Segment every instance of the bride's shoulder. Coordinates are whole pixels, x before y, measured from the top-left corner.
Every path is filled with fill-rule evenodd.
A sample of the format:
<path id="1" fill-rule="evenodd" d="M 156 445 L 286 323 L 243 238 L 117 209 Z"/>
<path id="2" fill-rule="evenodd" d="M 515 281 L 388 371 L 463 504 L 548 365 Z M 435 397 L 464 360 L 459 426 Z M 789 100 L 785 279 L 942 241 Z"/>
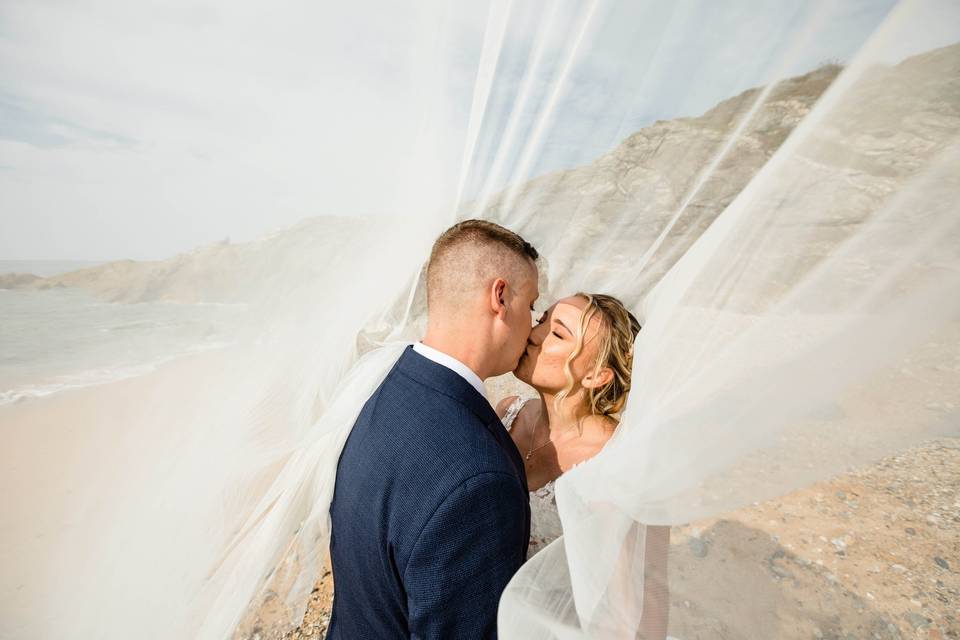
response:
<path id="1" fill-rule="evenodd" d="M 583 432 L 584 436 L 583 441 L 588 447 L 592 447 L 598 450 L 603 447 L 612 436 L 619 422 L 607 415 L 589 415 L 583 419 Z"/>

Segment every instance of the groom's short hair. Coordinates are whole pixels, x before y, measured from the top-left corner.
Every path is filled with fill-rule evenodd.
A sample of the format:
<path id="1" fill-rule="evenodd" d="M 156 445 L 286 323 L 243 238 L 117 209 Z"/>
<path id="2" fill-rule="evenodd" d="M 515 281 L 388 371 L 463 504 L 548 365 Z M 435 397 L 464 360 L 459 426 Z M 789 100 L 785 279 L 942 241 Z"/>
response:
<path id="1" fill-rule="evenodd" d="M 525 264 L 535 263 L 539 256 L 537 250 L 519 235 L 495 223 L 478 219 L 469 219 L 456 224 L 442 233 L 433 245 L 427 270 L 427 286 L 428 308 L 435 308 L 444 302 L 457 303 L 461 301 L 462 295 L 472 293 L 482 287 L 494 278 L 503 276 L 514 278 L 513 286 L 518 286 L 516 280 Z"/>

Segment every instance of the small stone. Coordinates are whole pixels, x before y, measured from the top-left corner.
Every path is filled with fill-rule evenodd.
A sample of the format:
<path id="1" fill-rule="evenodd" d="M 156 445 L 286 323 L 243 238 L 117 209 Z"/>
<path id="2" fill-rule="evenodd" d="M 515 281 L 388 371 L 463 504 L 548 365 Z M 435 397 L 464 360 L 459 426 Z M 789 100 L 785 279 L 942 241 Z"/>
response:
<path id="1" fill-rule="evenodd" d="M 771 571 L 778 577 L 784 579 L 791 579 L 794 577 L 792 573 L 781 567 L 772 563 L 770 566 Z"/>
<path id="2" fill-rule="evenodd" d="M 693 537 L 689 539 L 688 545 L 692 554 L 696 557 L 703 558 L 708 555 L 708 544 L 699 537 Z"/>
<path id="3" fill-rule="evenodd" d="M 814 627 L 813 632 L 813 637 L 818 640 L 822 640 L 824 638 L 824 634 L 823 633 L 818 627 Z"/>
<path id="4" fill-rule="evenodd" d="M 916 531 L 915 529 L 911 527 L 907 527 L 906 529 L 905 527 L 905 532 L 910 535 L 916 535 Z"/>
<path id="5" fill-rule="evenodd" d="M 854 594 L 852 597 L 852 603 L 855 610 L 859 612 L 863 612 L 866 608 L 866 604 L 861 598 Z"/>
<path id="6" fill-rule="evenodd" d="M 918 614 L 914 612 L 909 612 L 904 615 L 905 620 L 915 629 L 918 629 L 922 627 L 930 624 L 930 620 L 922 615 Z"/>
<path id="7" fill-rule="evenodd" d="M 838 499 L 842 500 L 846 500 L 846 494 L 843 490 L 838 490 L 835 495 Z"/>
<path id="8" fill-rule="evenodd" d="M 898 564 L 892 564 L 891 567 L 892 570 L 897 573 L 904 573 L 908 570 L 905 566 Z"/>
<path id="9" fill-rule="evenodd" d="M 934 562 L 940 567 L 945 570 L 950 570 L 949 563 L 944 559 L 938 556 L 933 558 Z"/>

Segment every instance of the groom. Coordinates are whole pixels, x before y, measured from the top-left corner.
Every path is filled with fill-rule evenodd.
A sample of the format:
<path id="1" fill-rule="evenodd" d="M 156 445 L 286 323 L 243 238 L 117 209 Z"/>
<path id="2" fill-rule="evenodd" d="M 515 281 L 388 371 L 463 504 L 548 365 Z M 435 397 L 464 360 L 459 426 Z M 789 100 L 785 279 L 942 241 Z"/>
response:
<path id="1" fill-rule="evenodd" d="M 525 560 L 531 517 L 523 460 L 484 394 L 483 379 L 514 370 L 531 331 L 531 311 L 538 294 L 537 250 L 515 233 L 488 221 L 466 220 L 445 231 L 434 244 L 427 271 L 428 327 L 423 341 L 407 348 L 360 414 L 341 453 L 330 512 L 332 521 L 331 549 L 335 594 L 327 638 L 340 640 L 411 638 L 460 639 L 495 638 L 497 605 L 506 584 Z"/>

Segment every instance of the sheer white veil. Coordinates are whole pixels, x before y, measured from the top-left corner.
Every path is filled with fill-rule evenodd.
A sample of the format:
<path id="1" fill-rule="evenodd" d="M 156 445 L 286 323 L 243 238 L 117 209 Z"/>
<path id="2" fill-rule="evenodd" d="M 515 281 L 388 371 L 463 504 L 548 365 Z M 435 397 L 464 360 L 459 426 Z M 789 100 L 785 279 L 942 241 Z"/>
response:
<path id="1" fill-rule="evenodd" d="M 500 600 L 499 631 L 502 638 L 634 638 L 642 614 L 646 526 L 683 524 L 785 493 L 937 435 L 958 433 L 960 314 L 960 49 L 952 45 L 905 59 L 904 49 L 933 20 L 960 19 L 956 6 L 921 1 L 898 4 L 865 35 L 843 68 L 828 64 L 797 80 L 796 63 L 821 47 L 842 7 L 826 2 L 797 9 L 765 34 L 751 32 L 746 8 L 725 19 L 710 3 L 536 3 L 494 0 L 484 7 L 480 40 L 461 40 L 461 25 L 478 17 L 438 3 L 410 33 L 409 79 L 424 107 L 394 165 L 409 177 L 396 197 L 410 215 L 380 218 L 323 218 L 255 243 L 233 268 L 244 283 L 245 315 L 231 347 L 169 365 L 141 386 L 132 381 L 81 398 L 69 408 L 74 422 L 90 432 L 53 469 L 19 464 L 58 437 L 55 407 L 39 403 L 0 417 L 19 453 L 4 456 L 4 476 L 22 499 L 3 504 L 0 632 L 3 637 L 254 637 L 298 625 L 314 583 L 326 567 L 329 509 L 338 455 L 355 417 L 405 345 L 421 336 L 425 312 L 422 267 L 434 237 L 457 218 L 485 216 L 522 234 L 541 251 L 544 300 L 580 290 L 617 295 L 644 324 L 634 348 L 633 389 L 615 436 L 598 456 L 558 480 L 557 499 L 565 535 L 524 565 Z M 730 75 L 763 67 L 770 84 L 728 100 L 701 117 L 659 122 L 636 134 L 632 119 L 677 74 L 718 66 L 681 55 L 693 39 L 705 60 L 721 60 L 747 34 L 757 42 L 757 59 L 726 61 Z M 550 163 L 551 154 L 581 147 L 599 159 L 565 172 Z M 436 86 L 462 78 L 469 69 L 469 101 L 451 102 Z M 560 109 L 577 111 L 596 126 L 569 131 L 554 128 Z M 719 611 L 705 600 L 699 614 L 747 618 L 748 611 Z M 698 600 L 684 583 L 670 585 L 675 597 Z M 434 131 L 456 131 L 456 145 Z"/>
<path id="2" fill-rule="evenodd" d="M 644 325 L 635 347 L 634 390 L 615 437 L 594 460 L 563 475 L 556 490 L 565 535 L 521 569 L 501 601 L 500 629 L 511 638 L 634 637 L 643 610 L 645 525 L 677 525 L 716 515 L 791 491 L 932 437 L 959 433 L 953 375 L 934 375 L 917 385 L 912 367 L 937 369 L 957 356 L 960 321 L 960 220 L 956 203 L 960 165 L 956 84 L 913 102 L 875 65 L 887 46 L 913 28 L 918 6 L 903 6 L 894 12 L 750 183 L 670 269 L 640 305 Z M 948 105 L 951 123 L 935 140 L 919 141 L 910 133 L 910 119 Z M 742 611 L 720 611 L 682 583 L 669 585 L 674 598 L 701 601 L 700 614 L 730 621 L 748 618 L 749 602 Z M 609 278 L 609 288 L 630 300 L 647 264 L 641 260 L 636 271 L 625 269 Z M 924 148 L 922 161 L 894 167 L 917 143 Z M 681 208 L 670 224 L 698 215 Z M 927 410 L 931 406 L 954 407 L 945 414 Z M 898 142 L 889 146 L 877 143 L 888 137 Z M 657 240 L 673 241 L 665 231 Z"/>

